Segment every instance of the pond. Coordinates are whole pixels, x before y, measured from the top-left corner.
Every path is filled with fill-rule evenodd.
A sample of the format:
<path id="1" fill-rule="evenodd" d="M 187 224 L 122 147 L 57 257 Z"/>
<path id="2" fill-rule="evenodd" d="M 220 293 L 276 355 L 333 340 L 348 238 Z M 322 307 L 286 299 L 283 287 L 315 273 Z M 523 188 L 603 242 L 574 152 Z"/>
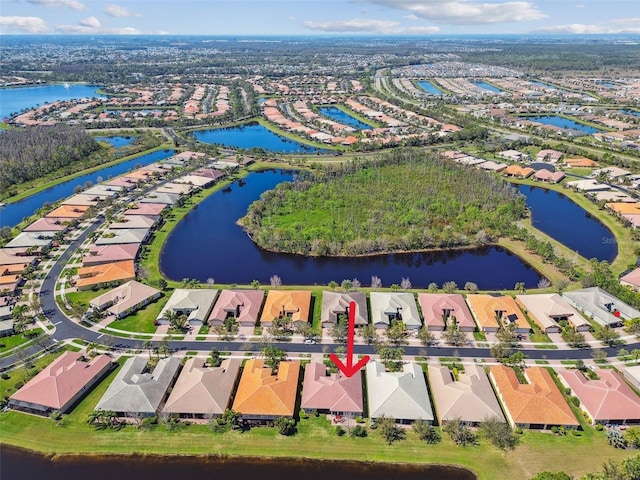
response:
<path id="1" fill-rule="evenodd" d="M 540 230 L 588 259 L 594 258 L 611 262 L 616 256 L 618 250 L 614 235 L 608 228 L 565 195 L 557 191 L 519 184 L 518 189 L 526 198 L 527 206 L 531 212 L 533 225 Z"/>
<path id="2" fill-rule="evenodd" d="M 235 127 L 193 131 L 192 135 L 199 141 L 205 143 L 221 145 L 227 147 L 240 148 L 244 149 L 259 148 L 269 152 L 288 153 L 317 153 L 326 152 L 326 150 L 313 147 L 288 139 L 271 131 L 259 123 L 254 122 Z"/>
<path id="3" fill-rule="evenodd" d="M 444 92 L 439 89 L 430 82 L 428 81 L 418 81 L 417 83 L 420 88 L 421 88 L 431 95 L 443 95 Z"/>
<path id="4" fill-rule="evenodd" d="M 623 109 L 619 112 L 640 117 L 640 111 L 633 110 L 627 109 Z"/>
<path id="5" fill-rule="evenodd" d="M 486 82 L 480 81 L 475 81 L 474 84 L 479 87 L 492 92 L 497 93 L 501 93 L 504 91 Z"/>
<path id="6" fill-rule="evenodd" d="M 0 451 L 3 480 L 43 479 L 52 480 L 96 480 L 135 479 L 174 480 L 181 477 L 244 480 L 254 480 L 258 478 L 274 478 L 274 471 L 279 480 L 324 480 L 328 478 L 365 478 L 369 480 L 423 480 L 427 479 L 450 480 L 476 480 L 477 476 L 467 469 L 441 465 L 419 465 L 346 461 L 330 461 L 286 458 L 280 459 L 266 459 L 211 455 L 198 457 L 178 456 L 141 456 L 111 455 L 89 456 L 59 456 L 54 459 L 4 445 Z"/>
<path id="7" fill-rule="evenodd" d="M 552 125 L 560 128 L 567 129 L 578 130 L 590 134 L 596 133 L 603 130 L 589 125 L 581 124 L 571 119 L 555 115 L 549 115 L 539 116 L 535 115 L 533 116 L 526 116 L 527 119 L 540 123 L 548 125 Z"/>
<path id="8" fill-rule="evenodd" d="M 57 101 L 66 100 L 88 98 L 105 98 L 107 97 L 96 92 L 101 88 L 95 85 L 75 84 L 56 84 L 54 85 L 49 85 L 22 87 L 12 87 L 0 88 L 0 118 L 4 118 L 21 111 Z"/>
<path id="9" fill-rule="evenodd" d="M 400 283 L 403 278 L 409 278 L 414 288 L 426 288 L 432 281 L 440 285 L 448 281 L 455 281 L 461 289 L 466 282 L 474 282 L 482 289 L 508 289 L 518 282 L 524 282 L 528 288 L 534 288 L 541 279 L 540 275 L 520 258 L 501 248 L 493 247 L 471 250 L 446 251 L 352 257 L 306 257 L 298 255 L 268 252 L 258 248 L 237 223 L 238 219 L 245 215 L 250 204 L 259 198 L 261 193 L 275 187 L 278 183 L 292 179 L 293 173 L 289 171 L 271 170 L 251 173 L 241 182 L 237 182 L 229 189 L 212 194 L 181 220 L 168 237 L 160 256 L 160 269 L 167 277 L 178 281 L 184 278 L 194 278 L 204 282 L 209 278 L 224 284 L 249 284 L 255 279 L 267 286 L 272 275 L 278 275 L 284 285 L 300 285 L 327 284 L 332 280 L 339 283 L 344 279 L 357 278 L 363 286 L 369 285 L 373 274 L 381 279 L 384 287 Z"/>
<path id="10" fill-rule="evenodd" d="M 340 109 L 332 106 L 333 107 L 320 107 L 319 111 L 322 115 L 327 117 L 341 124 L 350 126 L 359 130 L 372 129 L 372 126 L 365 123 L 352 116 Z"/>
<path id="11" fill-rule="evenodd" d="M 17 225 L 26 217 L 30 216 L 46 202 L 52 203 L 72 195 L 76 186 L 83 185 L 88 181 L 94 184 L 99 183 L 100 177 L 104 180 L 123 174 L 133 169 L 137 165 L 144 166 L 160 160 L 166 159 L 174 154 L 174 150 L 159 150 L 154 152 L 131 159 L 109 167 L 103 168 L 95 172 L 81 176 L 57 185 L 19 201 L 0 207 L 0 227 Z"/>
<path id="12" fill-rule="evenodd" d="M 107 137 L 95 137 L 96 142 L 105 142 L 109 144 L 115 148 L 120 148 L 131 145 L 136 139 L 136 137 L 111 136 Z"/>

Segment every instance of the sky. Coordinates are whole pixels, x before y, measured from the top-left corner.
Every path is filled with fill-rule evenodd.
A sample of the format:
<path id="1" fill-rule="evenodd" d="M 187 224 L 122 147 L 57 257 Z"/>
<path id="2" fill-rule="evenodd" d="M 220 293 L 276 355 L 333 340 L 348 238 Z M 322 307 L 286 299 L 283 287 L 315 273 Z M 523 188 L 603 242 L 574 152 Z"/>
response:
<path id="1" fill-rule="evenodd" d="M 151 34 L 202 35 L 362 35 L 504 34 L 640 34 L 640 0 L 325 0 L 17 0 L 0 0 L 0 34 Z"/>

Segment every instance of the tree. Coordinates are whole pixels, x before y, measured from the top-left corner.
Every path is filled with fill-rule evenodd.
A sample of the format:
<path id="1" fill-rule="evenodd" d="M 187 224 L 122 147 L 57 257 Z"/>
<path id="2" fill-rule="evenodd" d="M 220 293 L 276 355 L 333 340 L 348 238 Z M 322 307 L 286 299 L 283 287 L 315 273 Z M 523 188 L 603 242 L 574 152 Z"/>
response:
<path id="1" fill-rule="evenodd" d="M 162 278 L 160 278 L 157 283 L 158 287 L 161 291 L 165 291 L 167 289 L 168 285 L 168 283 L 166 279 Z"/>
<path id="2" fill-rule="evenodd" d="M 338 287 L 338 283 L 334 280 L 332 280 L 328 283 L 328 287 L 332 290 L 330 291 L 336 291 L 334 290 Z"/>
<path id="3" fill-rule="evenodd" d="M 620 335 L 613 329 L 609 325 L 605 325 L 605 326 L 599 329 L 594 332 L 594 337 L 599 340 L 603 343 L 608 346 L 617 346 L 620 342 Z"/>
<path id="4" fill-rule="evenodd" d="M 479 424 L 479 429 L 482 433 L 493 445 L 502 450 L 512 450 L 519 444 L 519 439 L 509 424 L 494 416 L 485 419 Z"/>
<path id="5" fill-rule="evenodd" d="M 573 480 L 573 478 L 564 472 L 561 471 L 557 472 L 542 471 L 535 475 L 531 480 Z"/>
<path id="6" fill-rule="evenodd" d="M 476 283 L 472 282 L 466 282 L 464 287 L 465 291 L 466 291 L 470 293 L 475 293 L 478 291 L 478 287 Z"/>
<path id="7" fill-rule="evenodd" d="M 263 347 L 261 352 L 265 359 L 264 363 L 268 367 L 275 371 L 278 369 L 280 362 L 286 359 L 286 352 L 283 350 L 273 345 L 267 345 Z"/>
<path id="8" fill-rule="evenodd" d="M 457 322 L 454 315 L 449 320 L 447 327 L 442 334 L 442 338 L 447 344 L 457 346 L 461 346 L 467 344 L 467 337 L 465 332 L 459 330 Z"/>
<path id="9" fill-rule="evenodd" d="M 614 448 L 618 448 L 623 449 L 627 447 L 627 441 L 622 434 L 619 429 L 615 427 L 612 427 L 607 430 L 607 439 L 610 445 L 614 447 Z"/>
<path id="10" fill-rule="evenodd" d="M 186 319 L 183 313 L 179 312 L 175 310 L 170 309 L 165 312 L 164 317 L 165 320 L 168 321 L 171 328 L 177 330 L 183 330 Z"/>
<path id="11" fill-rule="evenodd" d="M 375 343 L 378 338 L 374 324 L 367 324 L 359 329 L 359 333 L 366 343 L 370 345 Z"/>
<path id="12" fill-rule="evenodd" d="M 435 336 L 431 333 L 426 325 L 423 325 L 418 332 L 417 337 L 421 342 L 423 345 L 428 346 L 434 343 L 435 341 Z"/>
<path id="13" fill-rule="evenodd" d="M 434 282 L 430 282 L 432 283 L 429 283 L 428 288 L 427 288 L 430 293 L 435 293 L 437 292 L 439 288 L 437 283 Z"/>
<path id="14" fill-rule="evenodd" d="M 295 420 L 285 417 L 280 416 L 274 421 L 274 425 L 277 429 L 280 434 L 284 436 L 290 436 L 296 433 L 296 427 Z"/>
<path id="15" fill-rule="evenodd" d="M 477 443 L 477 437 L 473 431 L 459 418 L 455 418 L 446 422 L 442 430 L 449 435 L 454 443 L 462 446 L 473 445 Z"/>
<path id="16" fill-rule="evenodd" d="M 402 440 L 406 438 L 406 434 L 404 430 L 397 426 L 394 419 L 389 417 L 382 416 L 375 419 L 375 423 L 383 438 L 389 445 L 393 444 L 394 442 Z"/>
<path id="17" fill-rule="evenodd" d="M 316 339 L 317 335 L 313 328 L 310 324 L 306 323 L 302 323 L 295 327 L 295 333 L 302 336 L 306 340 L 311 340 Z"/>
<path id="18" fill-rule="evenodd" d="M 452 281 L 448 281 L 443 284 L 442 288 L 445 293 L 449 293 L 450 294 L 455 293 L 456 289 L 457 291 L 457 286 L 456 282 Z"/>
<path id="19" fill-rule="evenodd" d="M 412 288 L 412 285 L 410 279 L 407 277 L 402 277 L 400 285 L 401 288 L 405 291 Z"/>
<path id="20" fill-rule="evenodd" d="M 630 352 L 631 357 L 634 359 L 635 364 L 639 364 L 638 363 L 640 356 L 640 349 L 636 349 L 638 348 L 634 349 Z"/>
<path id="21" fill-rule="evenodd" d="M 256 290 L 259 289 L 260 285 L 260 281 L 256 279 L 255 279 L 251 281 L 251 287 Z"/>
<path id="22" fill-rule="evenodd" d="M 376 288 L 380 288 L 382 287 L 382 283 L 381 279 L 377 276 L 373 275 L 371 278 L 371 288 L 376 289 Z"/>
<path id="23" fill-rule="evenodd" d="M 569 325 L 567 325 L 562 328 L 561 335 L 562 340 L 568 345 L 573 348 L 583 348 L 587 346 L 585 335 L 578 331 L 574 328 Z"/>
<path id="24" fill-rule="evenodd" d="M 209 277 L 208 279 L 207 277 L 206 283 L 209 288 L 213 288 L 215 284 L 215 279 L 211 277 Z"/>
<path id="25" fill-rule="evenodd" d="M 344 279 L 341 283 L 341 288 L 347 292 L 351 290 L 353 286 L 353 285 L 352 281 L 348 279 Z"/>
<path id="26" fill-rule="evenodd" d="M 152 354 L 151 350 L 152 346 L 152 341 L 149 339 L 147 339 L 143 341 L 143 348 L 148 350 L 149 354 L 150 359 Z"/>
<path id="27" fill-rule="evenodd" d="M 441 442 L 441 437 L 438 431 L 431 425 L 427 422 L 423 421 L 422 419 L 418 419 L 413 423 L 412 428 L 417 435 L 419 439 L 428 443 L 429 444 L 435 444 Z"/>
<path id="28" fill-rule="evenodd" d="M 347 343 L 348 333 L 348 317 L 343 314 L 339 314 L 336 322 L 330 330 L 330 334 L 336 343 L 345 345 Z"/>
<path id="29" fill-rule="evenodd" d="M 630 480 L 640 480 L 640 455 L 635 455 L 635 456 L 627 458 L 622 461 L 622 471 L 626 478 Z"/>
<path id="30" fill-rule="evenodd" d="M 391 371 L 400 371 L 402 364 L 402 357 L 404 353 L 404 349 L 400 347 L 395 348 L 391 346 L 383 344 L 375 346 L 376 350 L 381 362 Z"/>
<path id="31" fill-rule="evenodd" d="M 521 294 L 524 294 L 526 291 L 526 287 L 524 282 L 517 282 L 514 287 L 514 290 Z"/>
<path id="32" fill-rule="evenodd" d="M 212 367 L 218 367 L 221 365 L 222 361 L 220 355 L 220 353 L 218 349 L 214 347 L 214 348 L 211 349 L 210 354 L 210 363 Z"/>
<path id="33" fill-rule="evenodd" d="M 280 277 L 277 275 L 272 275 L 270 278 L 270 283 L 273 288 L 277 288 L 281 286 L 282 285 L 282 281 Z"/>
<path id="34" fill-rule="evenodd" d="M 623 436 L 627 442 L 630 447 L 634 448 L 640 448 L 640 427 L 629 427 L 625 432 Z"/>
<path id="35" fill-rule="evenodd" d="M 394 320 L 391 326 L 386 330 L 386 335 L 390 343 L 397 347 L 407 343 L 407 337 L 408 335 L 403 322 L 402 321 Z"/>

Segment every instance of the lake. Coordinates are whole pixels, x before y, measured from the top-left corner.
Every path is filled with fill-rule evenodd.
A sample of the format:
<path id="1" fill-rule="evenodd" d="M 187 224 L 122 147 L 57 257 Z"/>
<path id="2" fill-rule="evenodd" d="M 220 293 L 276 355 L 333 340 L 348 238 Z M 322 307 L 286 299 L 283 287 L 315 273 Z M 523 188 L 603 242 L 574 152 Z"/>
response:
<path id="1" fill-rule="evenodd" d="M 320 107 L 319 111 L 322 115 L 327 117 L 341 124 L 350 126 L 359 130 L 372 129 L 372 126 L 365 123 L 352 116 L 338 108 L 331 106 L 333 107 Z"/>
<path id="2" fill-rule="evenodd" d="M 329 478 L 349 478 L 373 480 L 427 480 L 477 480 L 476 475 L 468 470 L 452 466 L 432 465 L 388 464 L 373 462 L 336 461 L 287 458 L 283 459 L 268 459 L 219 456 L 188 457 L 182 456 L 136 456 L 112 455 L 90 456 L 61 456 L 53 458 L 4 445 L 0 451 L 3 480 L 43 479 L 52 480 L 94 480 L 135 479 L 174 480 L 181 477 L 244 480 L 254 480 L 258 478 L 276 478 L 280 480 L 325 480 Z"/>
<path id="3" fill-rule="evenodd" d="M 199 141 L 205 143 L 223 145 L 221 146 L 246 149 L 257 148 L 261 148 L 265 151 L 283 153 L 308 153 L 325 152 L 326 150 L 313 147 L 288 139 L 273 132 L 262 125 L 254 122 L 235 127 L 193 131 L 192 135 Z"/>
<path id="4" fill-rule="evenodd" d="M 504 91 L 488 83 L 481 81 L 475 81 L 474 84 L 479 87 L 492 92 L 497 93 L 501 93 Z"/>
<path id="5" fill-rule="evenodd" d="M 53 85 L 32 86 L 24 87 L 12 87 L 0 88 L 0 119 L 21 111 L 57 101 L 96 97 L 99 98 L 108 98 L 104 95 L 101 95 L 96 92 L 101 88 L 95 85 L 75 84 L 57 84 Z"/>
<path id="6" fill-rule="evenodd" d="M 539 116 L 535 115 L 525 117 L 525 118 L 542 124 L 551 125 L 561 128 L 566 129 L 579 130 L 591 134 L 602 131 L 602 129 L 582 124 L 570 119 L 556 115 Z"/>
<path id="7" fill-rule="evenodd" d="M 621 109 L 623 110 L 618 110 L 622 113 L 629 114 L 627 115 L 632 115 L 640 117 L 640 111 L 638 111 L 627 109 Z"/>
<path id="8" fill-rule="evenodd" d="M 594 258 L 611 262 L 616 256 L 618 251 L 614 236 L 608 228 L 565 195 L 555 191 L 527 185 L 519 185 L 518 189 L 526 198 L 527 205 L 531 212 L 533 225 L 537 228 L 581 255 L 587 259 Z"/>
<path id="9" fill-rule="evenodd" d="M 408 276 L 414 288 L 425 288 L 433 281 L 440 285 L 448 281 L 455 281 L 461 289 L 467 281 L 476 283 L 480 289 L 511 289 L 516 282 L 524 282 L 528 288 L 536 287 L 542 276 L 517 256 L 499 247 L 487 247 L 482 249 L 381 255 L 357 257 L 314 257 L 268 252 L 258 248 L 236 221 L 245 215 L 250 204 L 258 198 L 262 192 L 274 188 L 278 183 L 292 179 L 293 172 L 271 170 L 251 173 L 241 182 L 236 182 L 230 189 L 219 191 L 211 195 L 185 216 L 168 237 L 160 255 L 160 269 L 167 277 L 178 281 L 184 278 L 195 278 L 203 282 L 212 277 L 217 283 L 234 284 L 249 284 L 255 279 L 268 286 L 271 275 L 279 275 L 284 285 L 300 285 L 327 284 L 332 280 L 339 283 L 344 279 L 357 278 L 363 286 L 369 286 L 373 274 L 381 278 L 384 288 L 399 282 Z"/>
<path id="10" fill-rule="evenodd" d="M 46 202 L 52 203 L 73 195 L 75 187 L 89 181 L 95 184 L 99 182 L 99 176 L 104 180 L 118 176 L 134 169 L 136 165 L 144 166 L 160 160 L 166 159 L 174 154 L 174 150 L 159 150 L 154 152 L 131 159 L 109 167 L 104 168 L 90 174 L 86 174 L 68 181 L 64 182 L 17 202 L 0 207 L 0 227 L 17 225 L 26 217 L 30 216 Z"/>
<path id="11" fill-rule="evenodd" d="M 417 83 L 420 88 L 421 88 L 431 95 L 443 95 L 444 92 L 443 92 L 434 86 L 431 82 L 425 81 L 418 81 Z"/>
<path id="12" fill-rule="evenodd" d="M 105 142 L 109 144 L 115 148 L 119 148 L 131 145 L 136 139 L 135 137 L 111 136 L 109 137 L 95 137 L 94 139 L 99 142 Z"/>

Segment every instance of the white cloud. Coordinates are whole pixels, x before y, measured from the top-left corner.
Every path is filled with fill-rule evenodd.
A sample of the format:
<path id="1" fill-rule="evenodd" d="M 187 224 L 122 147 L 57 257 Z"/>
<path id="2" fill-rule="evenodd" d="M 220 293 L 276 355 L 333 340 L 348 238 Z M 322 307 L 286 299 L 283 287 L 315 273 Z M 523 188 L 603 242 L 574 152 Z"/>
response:
<path id="1" fill-rule="evenodd" d="M 578 4 L 577 6 L 576 4 L 576 8 L 586 8 L 586 6 L 582 4 Z"/>
<path id="2" fill-rule="evenodd" d="M 33 4 L 40 5 L 48 7 L 67 7 L 76 10 L 83 10 L 87 7 L 84 4 L 76 0 L 27 0 L 28 2 Z"/>
<path id="3" fill-rule="evenodd" d="M 115 4 L 107 4 L 104 9 L 104 13 L 110 16 L 115 17 L 126 17 L 141 16 L 132 12 L 128 8 Z"/>
<path id="4" fill-rule="evenodd" d="M 395 9 L 408 11 L 421 18 L 440 23 L 450 24 L 471 25 L 516 22 L 538 20 L 547 17 L 533 3 L 526 1 L 510 1 L 498 3 L 480 3 L 469 0 L 361 0 L 369 3 L 373 3 Z"/>
<path id="5" fill-rule="evenodd" d="M 0 17 L 0 25 L 8 32 L 33 33 L 31 34 L 44 33 L 50 31 L 43 19 L 36 17 L 12 16 Z"/>
<path id="6" fill-rule="evenodd" d="M 355 33 L 362 32 L 388 34 L 400 34 L 404 33 L 411 34 L 418 34 L 435 33 L 441 30 L 437 27 L 432 27 L 428 26 L 422 27 L 402 27 L 398 21 L 367 19 L 352 19 L 348 20 L 319 22 L 317 21 L 304 21 L 302 25 L 309 29 L 327 32 L 342 33 Z"/>
<path id="7" fill-rule="evenodd" d="M 79 22 L 79 25 L 92 28 L 100 28 L 101 24 L 99 20 L 95 17 L 91 16 Z"/>
<path id="8" fill-rule="evenodd" d="M 640 18 L 635 17 L 625 18 L 614 19 L 598 24 L 578 24 L 580 23 L 559 25 L 546 27 L 534 30 L 533 33 L 568 34 L 636 34 L 640 33 Z"/>

